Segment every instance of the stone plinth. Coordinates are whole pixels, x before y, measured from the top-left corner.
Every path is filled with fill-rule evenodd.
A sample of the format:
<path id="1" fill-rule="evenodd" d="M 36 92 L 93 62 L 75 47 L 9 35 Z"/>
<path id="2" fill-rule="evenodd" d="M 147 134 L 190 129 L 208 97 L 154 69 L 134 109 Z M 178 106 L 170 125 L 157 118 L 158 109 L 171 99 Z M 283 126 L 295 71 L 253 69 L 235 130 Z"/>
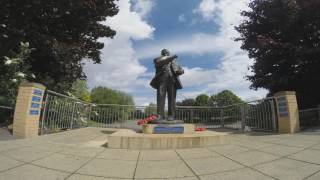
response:
<path id="1" fill-rule="evenodd" d="M 20 85 L 15 108 L 13 126 L 13 136 L 20 138 L 26 138 L 38 136 L 39 122 L 40 115 L 41 111 L 41 106 L 45 88 L 43 85 L 36 83 L 31 83 L 25 82 Z"/>
<path id="2" fill-rule="evenodd" d="M 188 134 L 153 134 L 137 133 L 132 130 L 119 130 L 109 136 L 108 141 L 108 148 L 125 149 L 172 149 L 191 148 L 195 148 L 209 146 L 211 145 L 224 144 L 229 142 L 229 138 L 228 133 L 223 133 L 219 132 L 209 131 L 196 132 Z"/>
<path id="3" fill-rule="evenodd" d="M 278 123 L 278 127 L 279 133 L 294 133 L 300 131 L 299 112 L 296 97 L 296 93 L 293 91 L 283 91 L 275 94 L 277 105 Z"/>
<path id="4" fill-rule="evenodd" d="M 195 125 L 193 124 L 144 124 L 142 127 L 142 132 L 148 134 L 187 134 L 194 133 L 195 131 Z"/>

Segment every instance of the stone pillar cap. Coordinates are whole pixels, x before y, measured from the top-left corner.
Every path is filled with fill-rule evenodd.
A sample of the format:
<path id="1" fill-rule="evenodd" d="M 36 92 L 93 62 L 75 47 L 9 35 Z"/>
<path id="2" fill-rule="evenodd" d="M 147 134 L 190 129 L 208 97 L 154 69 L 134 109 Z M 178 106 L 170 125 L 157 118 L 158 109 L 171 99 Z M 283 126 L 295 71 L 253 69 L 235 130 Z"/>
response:
<path id="1" fill-rule="evenodd" d="M 296 95 L 296 92 L 294 91 L 282 91 L 275 93 L 274 96 L 278 96 L 289 95 Z"/>
<path id="2" fill-rule="evenodd" d="M 20 86 L 23 87 L 33 87 L 38 88 L 44 90 L 47 88 L 43 85 L 39 83 L 31 82 L 30 82 L 25 81 L 21 83 Z"/>

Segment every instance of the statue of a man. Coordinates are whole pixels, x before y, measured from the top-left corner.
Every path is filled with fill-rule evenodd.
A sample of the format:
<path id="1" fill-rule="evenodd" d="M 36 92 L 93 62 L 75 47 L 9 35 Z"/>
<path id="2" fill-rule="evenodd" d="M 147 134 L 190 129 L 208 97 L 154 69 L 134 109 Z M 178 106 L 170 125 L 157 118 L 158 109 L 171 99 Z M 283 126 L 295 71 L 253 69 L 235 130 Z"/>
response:
<path id="1" fill-rule="evenodd" d="M 180 65 L 176 62 L 177 55 L 170 56 L 170 52 L 166 49 L 161 50 L 161 56 L 155 59 L 154 58 L 154 63 L 156 70 L 155 76 L 150 83 L 153 88 L 157 89 L 157 110 L 158 118 L 155 123 L 174 122 L 175 115 L 176 93 L 177 89 L 182 89 L 182 85 L 179 76 L 185 73 Z M 166 95 L 168 98 L 168 118 L 169 119 L 165 120 L 165 107 Z"/>

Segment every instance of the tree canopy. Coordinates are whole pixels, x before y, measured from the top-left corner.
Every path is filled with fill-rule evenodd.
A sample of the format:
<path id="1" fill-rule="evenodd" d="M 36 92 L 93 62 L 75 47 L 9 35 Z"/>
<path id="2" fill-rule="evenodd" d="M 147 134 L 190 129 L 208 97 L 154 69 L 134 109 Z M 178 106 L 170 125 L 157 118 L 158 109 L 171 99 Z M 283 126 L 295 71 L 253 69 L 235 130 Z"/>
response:
<path id="1" fill-rule="evenodd" d="M 95 87 L 97 88 L 93 88 L 91 92 L 91 100 L 93 103 L 100 104 L 110 104 L 129 105 L 134 105 L 133 97 L 123 92 L 114 90 L 106 87 Z"/>
<path id="2" fill-rule="evenodd" d="M 111 38 L 115 36 L 116 32 L 102 23 L 104 21 L 118 13 L 118 8 L 114 2 L 115 0 L 45 0 L 47 1 L 33 0 L 24 1 L 16 0 L 0 0 L 0 63 L 0 78 L 5 80 L 6 71 L 4 67 L 5 57 L 12 58 L 15 54 L 19 53 L 19 46 L 21 42 L 28 42 L 30 47 L 34 49 L 26 60 L 26 63 L 30 66 L 30 70 L 36 77 L 35 81 L 45 84 L 49 89 L 57 91 L 65 91 L 70 89 L 75 80 L 86 77 L 83 71 L 83 60 L 89 59 L 96 63 L 101 63 L 100 50 L 104 47 L 103 43 L 98 41 L 99 38 L 104 37 Z M 1 83 L 0 88 L 3 88 Z"/>
<path id="3" fill-rule="evenodd" d="M 277 91 L 290 90 L 296 91 L 300 107 L 308 107 L 317 105 L 320 101 L 320 87 L 318 84 L 320 81 L 320 43 L 320 0 L 253 0 L 249 5 L 250 9 L 241 13 L 246 19 L 235 29 L 242 35 L 235 40 L 242 41 L 242 49 L 248 51 L 250 58 L 254 59 L 254 63 L 250 68 L 253 74 L 247 77 L 252 83 L 250 88 L 263 88 L 268 89 L 271 95 Z"/>
<path id="4" fill-rule="evenodd" d="M 211 106 L 220 107 L 235 104 L 241 103 L 243 102 L 240 98 L 230 91 L 228 90 L 224 90 L 216 94 L 211 96 L 208 101 L 208 104 Z"/>
<path id="5" fill-rule="evenodd" d="M 206 94 L 201 94 L 197 96 L 195 100 L 195 105 L 198 106 L 206 106 L 208 103 L 209 96 Z"/>
<path id="6" fill-rule="evenodd" d="M 72 95 L 78 98 L 83 101 L 90 102 L 91 102 L 91 98 L 89 89 L 88 88 L 86 80 L 81 80 L 79 79 L 73 83 L 72 86 L 71 91 L 71 95 Z"/>

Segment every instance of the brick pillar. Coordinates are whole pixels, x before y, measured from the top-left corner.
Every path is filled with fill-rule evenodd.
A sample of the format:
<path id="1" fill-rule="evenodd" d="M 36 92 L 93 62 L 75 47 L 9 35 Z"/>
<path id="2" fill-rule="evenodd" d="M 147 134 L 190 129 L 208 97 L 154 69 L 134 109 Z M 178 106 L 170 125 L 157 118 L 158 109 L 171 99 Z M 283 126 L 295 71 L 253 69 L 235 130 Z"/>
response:
<path id="1" fill-rule="evenodd" d="M 23 82 L 20 86 L 16 102 L 13 125 L 13 136 L 20 138 L 27 138 L 34 137 L 38 136 L 39 126 L 39 122 L 42 102 L 45 89 L 45 86 L 41 85 L 42 84 L 35 83 Z"/>
<path id="2" fill-rule="evenodd" d="M 300 128 L 299 116 L 299 112 L 296 97 L 296 93 L 293 91 L 280 91 L 282 92 L 275 93 L 277 109 L 278 121 L 278 125 L 279 133 L 292 133 L 299 132 Z"/>

